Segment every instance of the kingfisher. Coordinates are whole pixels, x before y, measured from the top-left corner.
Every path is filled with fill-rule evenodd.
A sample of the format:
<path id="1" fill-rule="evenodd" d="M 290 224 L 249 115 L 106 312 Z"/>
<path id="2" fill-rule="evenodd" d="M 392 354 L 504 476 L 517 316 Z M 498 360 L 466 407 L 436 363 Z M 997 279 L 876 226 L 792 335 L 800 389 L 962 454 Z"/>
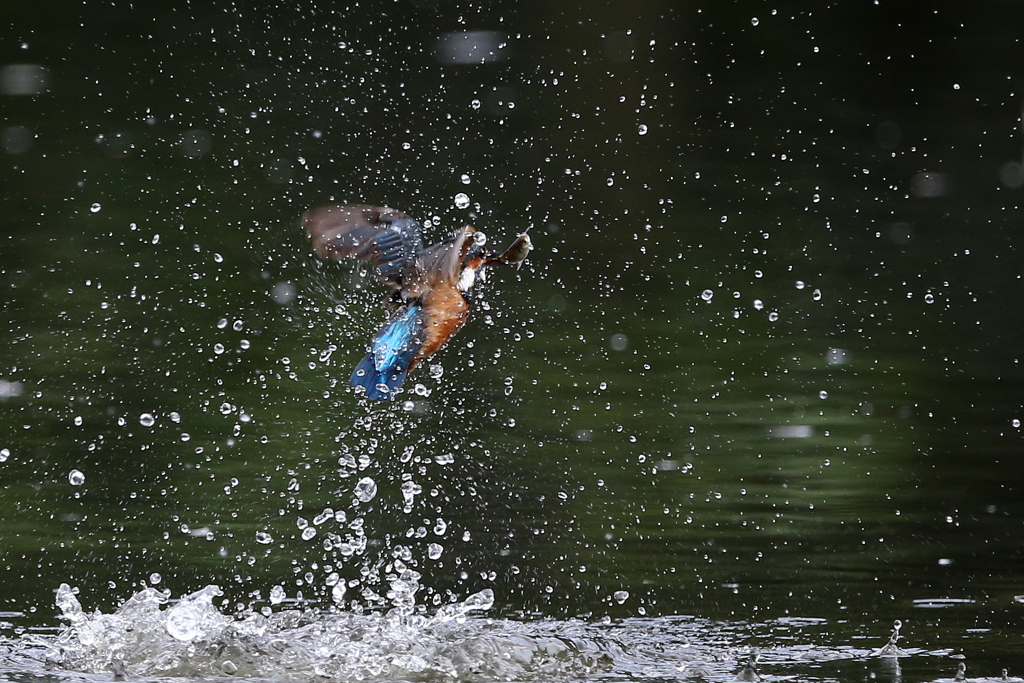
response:
<path id="1" fill-rule="evenodd" d="M 322 258 L 334 260 L 352 258 L 372 263 L 379 277 L 392 290 L 384 305 L 393 312 L 371 341 L 368 352 L 352 373 L 350 382 L 353 387 L 363 387 L 368 398 L 385 401 L 394 399 L 410 371 L 440 348 L 463 327 L 473 306 L 469 293 L 481 269 L 488 266 L 509 265 L 520 267 L 534 247 L 527 232 L 520 233 L 506 251 L 498 253 L 488 249 L 486 235 L 467 225 L 444 241 L 424 248 L 421 224 L 406 214 L 391 208 L 362 205 L 327 205 L 310 210 L 303 216 L 303 224 L 315 251 Z"/>

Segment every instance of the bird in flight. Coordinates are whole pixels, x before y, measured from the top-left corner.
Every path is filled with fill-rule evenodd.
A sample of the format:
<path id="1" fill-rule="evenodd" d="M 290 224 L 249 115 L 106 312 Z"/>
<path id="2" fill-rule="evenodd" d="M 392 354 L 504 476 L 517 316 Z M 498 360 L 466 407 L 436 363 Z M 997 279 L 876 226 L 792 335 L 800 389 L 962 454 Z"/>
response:
<path id="1" fill-rule="evenodd" d="M 393 290 L 385 305 L 394 312 L 371 341 L 368 352 L 352 373 L 350 381 L 353 387 L 362 387 L 367 397 L 378 400 L 392 400 L 403 384 L 409 371 L 440 348 L 462 328 L 473 305 L 469 292 L 481 268 L 499 265 L 521 266 L 533 247 L 527 232 L 519 234 L 510 247 L 499 254 L 486 247 L 486 236 L 471 226 L 463 227 L 448 239 L 424 248 L 421 224 L 402 212 L 389 208 L 364 205 L 328 205 L 311 210 L 304 215 L 303 223 L 315 251 L 322 258 L 334 260 L 352 258 L 368 262 L 375 266 L 378 277 Z"/>

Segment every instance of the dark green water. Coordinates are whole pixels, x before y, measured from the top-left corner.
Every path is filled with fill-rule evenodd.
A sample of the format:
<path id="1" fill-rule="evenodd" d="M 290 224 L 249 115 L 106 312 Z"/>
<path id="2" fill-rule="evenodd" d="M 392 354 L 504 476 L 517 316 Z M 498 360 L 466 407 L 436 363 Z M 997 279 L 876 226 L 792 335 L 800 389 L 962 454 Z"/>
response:
<path id="1" fill-rule="evenodd" d="M 15 3 L 1 27 L 0 312 L 0 565 L 7 636 L 57 624 L 53 592 L 62 581 L 80 588 L 83 605 L 110 611 L 156 572 L 175 596 L 219 583 L 228 603 L 264 606 L 273 586 L 328 607 L 331 572 L 354 581 L 347 598 L 371 606 L 394 556 L 424 574 L 417 601 L 429 609 L 491 587 L 495 616 L 513 619 L 653 619 L 690 616 L 740 632 L 729 647 L 878 648 L 901 618 L 905 643 L 936 655 L 903 661 L 908 681 L 952 675 L 961 654 L 978 677 L 1024 672 L 1024 499 L 1020 218 L 1022 160 L 1020 8 L 1009 4 L 836 3 L 775 7 L 753 3 L 444 3 L 404 2 L 288 8 L 202 3 L 158 10 L 121 3 Z M 348 390 L 347 377 L 381 319 L 380 290 L 312 257 L 298 223 L 303 210 L 328 200 L 386 204 L 437 222 L 436 239 L 470 220 L 500 243 L 529 226 L 537 248 L 524 269 L 493 272 L 470 323 L 452 342 L 410 380 L 410 403 L 370 404 Z M 481 65 L 446 62 L 439 35 L 492 30 L 498 57 Z M 378 488 L 371 502 L 356 501 L 356 483 L 369 476 Z M 824 666 L 802 676 L 851 679 Z M 346 516 L 312 524 L 327 507 Z M 454 207 L 460 191 L 472 198 L 469 210 Z"/>

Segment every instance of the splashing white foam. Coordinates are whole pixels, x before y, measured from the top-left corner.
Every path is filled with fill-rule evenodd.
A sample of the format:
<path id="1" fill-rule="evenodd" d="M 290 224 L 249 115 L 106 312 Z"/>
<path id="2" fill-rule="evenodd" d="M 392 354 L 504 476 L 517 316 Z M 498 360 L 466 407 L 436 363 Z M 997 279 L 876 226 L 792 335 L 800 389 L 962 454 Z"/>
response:
<path id="1" fill-rule="evenodd" d="M 117 672 L 133 679 L 141 677 L 216 677 L 226 675 L 290 681 L 326 678 L 341 682 L 356 681 L 445 679 L 455 681 L 532 679 L 540 674 L 577 677 L 607 666 L 612 660 L 608 648 L 586 639 L 529 633 L 527 624 L 469 616 L 491 608 L 495 597 L 490 589 L 469 596 L 466 600 L 440 608 L 434 616 L 412 614 L 403 600 L 391 611 L 365 614 L 331 611 L 289 609 L 265 615 L 252 612 L 235 618 L 221 613 L 212 602 L 222 593 L 217 586 L 208 586 L 170 605 L 169 594 L 149 587 L 135 594 L 112 614 L 86 613 L 68 585 L 63 583 L 57 592 L 57 603 L 69 625 L 48 645 L 47 659 L 50 665 L 90 674 Z"/>

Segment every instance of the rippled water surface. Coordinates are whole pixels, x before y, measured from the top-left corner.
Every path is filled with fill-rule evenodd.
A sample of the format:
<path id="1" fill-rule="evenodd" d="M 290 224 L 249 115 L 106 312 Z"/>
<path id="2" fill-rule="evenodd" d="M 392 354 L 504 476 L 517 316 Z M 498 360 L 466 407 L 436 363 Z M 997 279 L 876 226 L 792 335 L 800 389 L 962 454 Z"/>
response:
<path id="1" fill-rule="evenodd" d="M 258 9 L 222 1 L 161 7 L 60 1 L 13 6 L 0 24 L 0 198 L 0 678 L 7 680 L 715 680 L 926 681 L 1024 676 L 1024 506 L 1020 200 L 1024 185 L 1019 9 L 1004 4 L 921 9 L 893 2 L 792 6 L 714 2 L 585 3 L 438 1 L 299 3 Z M 536 247 L 522 269 L 496 268 L 475 291 L 476 308 L 461 334 L 413 374 L 398 401 L 380 404 L 355 394 L 346 381 L 383 319 L 383 290 L 360 269 L 317 260 L 299 226 L 302 212 L 329 201 L 395 206 L 422 221 L 430 243 L 471 222 L 502 247 L 528 227 Z"/>

